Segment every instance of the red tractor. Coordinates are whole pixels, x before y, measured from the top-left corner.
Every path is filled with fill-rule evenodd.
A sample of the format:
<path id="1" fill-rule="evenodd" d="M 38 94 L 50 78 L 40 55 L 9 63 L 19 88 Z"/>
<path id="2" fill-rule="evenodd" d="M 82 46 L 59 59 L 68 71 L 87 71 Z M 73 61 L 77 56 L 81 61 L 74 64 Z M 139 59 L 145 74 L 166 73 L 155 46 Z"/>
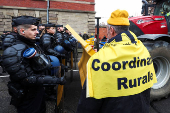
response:
<path id="1" fill-rule="evenodd" d="M 144 44 L 149 51 L 153 60 L 153 62 L 157 78 L 157 83 L 155 83 L 151 89 L 151 100 L 158 100 L 162 98 L 167 97 L 170 93 L 170 0 L 155 0 L 153 1 L 157 4 L 152 5 L 147 3 L 146 2 L 144 6 L 145 12 L 145 16 L 133 17 L 129 18 L 130 22 L 130 30 L 133 31 Z M 151 9 L 151 6 L 153 10 L 154 9 L 152 17 L 151 14 L 149 17 L 148 13 L 148 9 Z"/>

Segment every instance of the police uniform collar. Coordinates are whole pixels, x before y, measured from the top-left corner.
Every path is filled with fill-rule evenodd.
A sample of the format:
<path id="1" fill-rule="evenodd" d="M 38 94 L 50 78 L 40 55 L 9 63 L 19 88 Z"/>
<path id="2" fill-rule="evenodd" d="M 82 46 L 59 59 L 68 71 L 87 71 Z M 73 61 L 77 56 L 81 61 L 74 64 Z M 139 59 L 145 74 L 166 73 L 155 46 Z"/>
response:
<path id="1" fill-rule="evenodd" d="M 34 45 L 36 43 L 36 39 L 30 39 L 18 34 L 17 36 L 19 40 L 20 40 L 25 43 L 29 45 Z"/>

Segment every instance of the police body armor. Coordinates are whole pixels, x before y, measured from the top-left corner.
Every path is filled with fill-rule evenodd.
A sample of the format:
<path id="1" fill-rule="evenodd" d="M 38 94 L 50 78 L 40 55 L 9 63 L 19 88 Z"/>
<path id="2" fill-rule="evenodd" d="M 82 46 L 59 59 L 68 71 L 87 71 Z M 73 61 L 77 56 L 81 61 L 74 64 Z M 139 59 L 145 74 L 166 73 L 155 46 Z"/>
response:
<path id="1" fill-rule="evenodd" d="M 64 40 L 69 40 L 69 34 L 65 32 L 64 31 L 63 36 Z"/>
<path id="2" fill-rule="evenodd" d="M 69 41 L 70 42 L 72 47 L 75 48 L 76 46 L 76 39 L 75 41 L 74 37 L 70 36 Z"/>
<path id="3" fill-rule="evenodd" d="M 57 45 L 62 45 L 64 41 L 63 37 L 63 33 L 59 32 L 56 32 L 55 37 L 55 38 Z"/>
<path id="4" fill-rule="evenodd" d="M 69 41 L 69 35 L 67 33 L 57 32 L 56 35 L 57 41 L 56 41 L 58 45 L 59 45 L 63 46 L 66 51 L 72 51 L 73 49 Z"/>
<path id="5" fill-rule="evenodd" d="M 3 51 L 4 50 L 8 47 L 13 46 L 11 45 L 15 44 L 16 40 L 16 37 L 14 35 L 10 34 L 8 35 L 6 35 L 3 41 L 2 46 Z"/>
<path id="6" fill-rule="evenodd" d="M 0 38 L 1 38 L 1 42 L 2 41 L 5 39 L 6 35 L 4 34 L 2 34 Z"/>
<path id="7" fill-rule="evenodd" d="M 54 52 L 53 45 L 54 47 L 53 43 L 54 43 L 53 39 L 54 37 L 48 34 L 45 34 L 41 37 L 40 41 L 40 45 L 43 50 L 44 50 L 45 54 L 53 55 L 58 56 L 62 56 L 62 55 L 55 51 Z"/>
<path id="8" fill-rule="evenodd" d="M 9 47 L 15 44 L 16 42 L 16 40 L 17 36 L 16 38 L 17 34 L 18 33 L 12 32 L 9 34 L 5 35 L 4 33 L 3 37 L 4 38 L 0 40 L 2 40 L 1 49 L 4 50 L 8 47 Z M 0 64 L 3 70 L 3 74 L 4 73 L 6 72 L 4 67 L 2 63 L 2 57 L 0 57 Z"/>
<path id="9" fill-rule="evenodd" d="M 63 36 L 61 35 L 64 35 L 60 32 L 56 32 L 55 37 L 58 38 L 62 38 Z"/>
<path id="10" fill-rule="evenodd" d="M 64 56 L 65 58 L 65 51 L 61 53 L 62 52 L 59 52 L 55 49 L 53 49 L 57 46 L 55 45 L 59 45 L 55 42 L 57 41 L 56 38 L 56 36 L 54 40 L 54 37 L 46 33 L 46 34 L 43 35 L 40 40 L 40 45 L 43 50 L 44 50 L 45 54 L 57 56 L 60 60 L 61 63 L 61 60 Z M 61 65 L 61 71 L 63 72 L 65 68 L 67 70 L 65 66 Z M 62 40 L 63 43 L 63 40 L 61 36 L 63 35 L 60 33 L 56 33 L 60 36 L 58 38 Z M 55 39 L 56 41 L 54 41 Z"/>
<path id="11" fill-rule="evenodd" d="M 34 90 L 34 88 L 36 92 L 36 88 L 48 85 L 63 84 L 65 83 L 64 78 L 65 77 L 58 78 L 53 76 L 45 75 L 42 71 L 49 67 L 46 65 L 42 66 L 41 69 L 43 70 L 33 68 L 32 66 L 37 64 L 35 64 L 35 60 L 26 58 L 24 58 L 22 54 L 24 53 L 24 52 L 28 47 L 26 43 L 21 42 L 20 44 L 13 45 L 4 50 L 3 57 L 3 64 L 6 70 L 10 76 L 10 83 L 8 86 L 9 91 L 12 97 L 11 104 L 18 106 L 16 105 L 21 98 L 18 97 L 23 97 L 22 94 L 27 93 L 28 89 Z M 41 50 L 34 46 L 34 47 L 39 54 Z M 18 86 L 20 87 L 15 87 Z M 21 92 L 24 91 L 26 92 Z M 11 84 L 12 82 L 12 86 Z M 48 65 L 48 62 L 47 63 Z M 19 96 L 20 95 L 22 96 Z"/>

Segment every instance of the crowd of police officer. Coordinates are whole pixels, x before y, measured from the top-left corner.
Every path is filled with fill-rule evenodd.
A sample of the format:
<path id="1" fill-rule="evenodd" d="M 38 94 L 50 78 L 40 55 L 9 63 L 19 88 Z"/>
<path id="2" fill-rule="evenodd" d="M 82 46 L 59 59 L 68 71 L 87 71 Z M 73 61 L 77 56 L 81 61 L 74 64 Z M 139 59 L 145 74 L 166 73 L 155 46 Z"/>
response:
<path id="1" fill-rule="evenodd" d="M 29 16 L 20 16 L 12 19 L 12 32 L 5 32 L 1 37 L 3 54 L 1 56 L 1 66 L 10 76 L 10 80 L 8 83 L 8 90 L 11 97 L 11 104 L 17 108 L 18 113 L 45 113 L 46 111 L 45 103 L 46 99 L 52 95 L 56 95 L 54 90 L 54 86 L 58 84 L 64 85 L 66 81 L 64 76 L 64 72 L 68 70 L 67 61 L 69 61 L 70 52 L 74 51 L 76 43 L 75 39 L 67 28 L 63 28 L 63 25 L 56 25 L 52 23 L 44 24 L 40 24 L 40 20 L 37 18 Z M 62 59 L 66 59 L 66 62 L 63 66 Z M 59 76 L 59 71 L 61 68 L 61 76 Z"/>

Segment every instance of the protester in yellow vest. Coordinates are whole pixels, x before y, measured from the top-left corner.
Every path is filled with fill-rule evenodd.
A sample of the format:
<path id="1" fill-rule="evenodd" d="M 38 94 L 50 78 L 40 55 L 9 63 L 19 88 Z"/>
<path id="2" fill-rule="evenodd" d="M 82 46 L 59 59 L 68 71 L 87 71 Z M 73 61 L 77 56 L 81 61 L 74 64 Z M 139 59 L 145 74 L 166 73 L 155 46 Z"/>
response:
<path id="1" fill-rule="evenodd" d="M 87 77 L 83 87 L 81 96 L 78 104 L 77 113 L 149 113 L 150 99 L 150 89 L 153 85 L 153 84 L 157 82 L 152 60 L 152 59 L 148 51 L 140 40 L 138 40 L 136 36 L 133 32 L 129 31 L 129 26 L 130 24 L 128 18 L 128 12 L 124 10 L 117 10 L 112 12 L 110 17 L 107 22 L 108 23 L 107 28 L 107 34 L 108 42 L 96 53 L 88 59 L 87 68 Z"/>

